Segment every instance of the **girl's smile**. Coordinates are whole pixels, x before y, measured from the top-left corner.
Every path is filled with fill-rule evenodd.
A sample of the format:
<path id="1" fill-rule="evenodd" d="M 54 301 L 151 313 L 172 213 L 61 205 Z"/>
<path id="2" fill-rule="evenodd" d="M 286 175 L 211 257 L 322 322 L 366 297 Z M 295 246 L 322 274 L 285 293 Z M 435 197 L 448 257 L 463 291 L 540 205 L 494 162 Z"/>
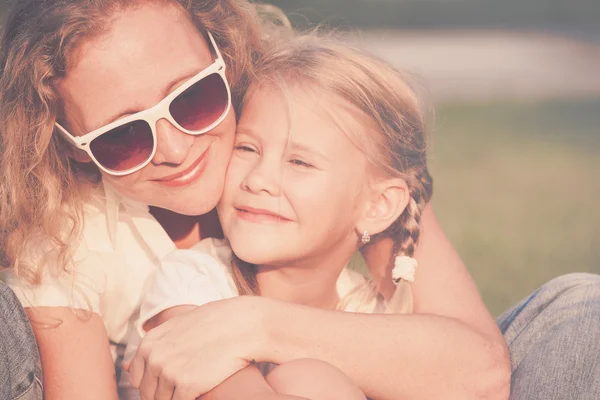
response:
<path id="1" fill-rule="evenodd" d="M 246 206 L 236 206 L 237 215 L 242 219 L 246 221 L 260 223 L 282 223 L 291 222 L 291 220 L 282 216 L 278 213 L 266 209 L 254 208 Z"/>

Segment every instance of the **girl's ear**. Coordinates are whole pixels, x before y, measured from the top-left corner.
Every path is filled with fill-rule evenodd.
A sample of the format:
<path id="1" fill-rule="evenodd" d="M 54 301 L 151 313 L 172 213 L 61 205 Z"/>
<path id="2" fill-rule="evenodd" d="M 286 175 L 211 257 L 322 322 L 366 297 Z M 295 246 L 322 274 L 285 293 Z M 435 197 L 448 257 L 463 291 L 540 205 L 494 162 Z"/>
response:
<path id="1" fill-rule="evenodd" d="M 371 186 L 371 196 L 370 200 L 366 205 L 364 214 L 361 219 L 356 225 L 357 234 L 361 237 L 365 231 L 371 236 L 384 231 L 395 222 L 406 208 L 410 199 L 410 192 L 407 184 L 403 179 L 397 178 L 394 178 L 380 181 Z"/>

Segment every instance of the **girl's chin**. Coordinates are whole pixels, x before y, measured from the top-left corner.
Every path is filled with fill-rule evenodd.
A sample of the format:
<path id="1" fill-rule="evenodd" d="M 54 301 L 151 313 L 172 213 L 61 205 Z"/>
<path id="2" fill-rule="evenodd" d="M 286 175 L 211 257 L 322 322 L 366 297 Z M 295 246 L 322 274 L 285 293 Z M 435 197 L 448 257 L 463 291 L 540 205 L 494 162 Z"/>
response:
<path id="1" fill-rule="evenodd" d="M 273 258 L 270 258 L 268 254 L 263 253 L 258 255 L 256 251 L 247 251 L 241 250 L 237 251 L 234 247 L 232 250 L 240 260 L 251 264 L 260 265 L 270 264 L 273 262 Z"/>

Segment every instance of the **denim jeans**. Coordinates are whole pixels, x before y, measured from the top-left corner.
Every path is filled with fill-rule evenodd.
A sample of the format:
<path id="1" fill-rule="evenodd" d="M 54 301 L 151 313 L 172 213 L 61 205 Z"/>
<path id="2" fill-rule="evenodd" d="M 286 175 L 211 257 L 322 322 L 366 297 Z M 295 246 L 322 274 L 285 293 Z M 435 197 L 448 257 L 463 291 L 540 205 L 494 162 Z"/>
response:
<path id="1" fill-rule="evenodd" d="M 41 365 L 37 345 L 28 319 L 14 293 L 0 281 L 0 400 L 39 400 L 43 399 Z"/>
<path id="2" fill-rule="evenodd" d="M 497 322 L 509 346 L 512 366 L 511 400 L 600 400 L 600 275 L 578 273 L 561 276 L 547 283 L 520 303 L 500 316 Z"/>
<path id="3" fill-rule="evenodd" d="M 512 367 L 511 400 L 600 400 L 600 276 L 589 274 L 569 274 L 550 281 L 513 308 L 502 315 L 497 321 L 510 348 Z M 0 282 L 0 399 L 42 400 L 40 362 L 37 347 L 28 321 L 18 301 L 10 290 Z"/>

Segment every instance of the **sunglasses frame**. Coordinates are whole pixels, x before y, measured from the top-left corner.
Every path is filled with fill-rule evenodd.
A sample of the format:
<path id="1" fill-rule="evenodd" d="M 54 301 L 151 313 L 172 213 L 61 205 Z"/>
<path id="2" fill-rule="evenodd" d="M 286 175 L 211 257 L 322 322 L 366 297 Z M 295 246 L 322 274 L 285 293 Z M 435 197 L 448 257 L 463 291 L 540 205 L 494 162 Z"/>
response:
<path id="1" fill-rule="evenodd" d="M 217 57 L 214 62 L 184 83 L 154 106 L 150 108 L 115 121 L 81 136 L 74 136 L 56 121 L 55 124 L 61 136 L 73 146 L 86 152 L 91 159 L 102 171 L 114 176 L 124 176 L 138 171 L 145 167 L 155 156 L 157 149 L 157 141 L 156 124 L 160 119 L 165 119 L 184 133 L 192 135 L 200 135 L 210 131 L 220 124 L 228 114 L 232 106 L 231 91 L 225 74 L 226 66 L 219 49 L 211 33 L 206 31 Z M 90 147 L 91 142 L 100 136 L 121 126 L 140 120 L 146 122 L 150 127 L 153 137 L 153 149 L 147 160 L 139 165 L 123 171 L 114 171 L 103 166 L 95 157 Z M 207 127 L 197 131 L 188 130 L 175 121 L 169 110 L 172 101 L 186 90 L 206 77 L 216 73 L 222 78 L 227 92 L 227 104 L 223 113 L 220 117 Z"/>

